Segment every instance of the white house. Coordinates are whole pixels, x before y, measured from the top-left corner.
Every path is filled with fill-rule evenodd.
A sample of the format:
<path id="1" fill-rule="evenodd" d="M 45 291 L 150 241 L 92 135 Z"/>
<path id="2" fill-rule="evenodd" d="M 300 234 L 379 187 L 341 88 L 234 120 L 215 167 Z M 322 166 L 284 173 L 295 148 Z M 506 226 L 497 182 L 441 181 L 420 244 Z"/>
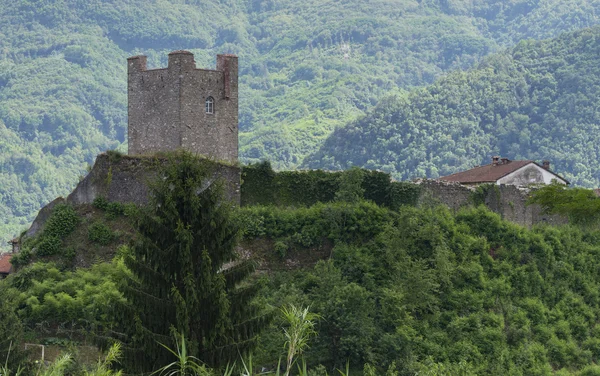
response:
<path id="1" fill-rule="evenodd" d="M 569 184 L 568 181 L 550 170 L 550 162 L 545 160 L 541 166 L 534 161 L 528 160 L 512 161 L 507 158 L 502 158 L 494 156 L 491 164 L 476 167 L 472 169 L 439 178 L 439 180 L 453 182 L 457 182 L 464 185 L 472 185 L 487 184 L 491 183 L 500 185 L 501 184 L 521 186 L 526 186 L 532 184 L 549 184 L 555 181 L 562 184 Z"/>

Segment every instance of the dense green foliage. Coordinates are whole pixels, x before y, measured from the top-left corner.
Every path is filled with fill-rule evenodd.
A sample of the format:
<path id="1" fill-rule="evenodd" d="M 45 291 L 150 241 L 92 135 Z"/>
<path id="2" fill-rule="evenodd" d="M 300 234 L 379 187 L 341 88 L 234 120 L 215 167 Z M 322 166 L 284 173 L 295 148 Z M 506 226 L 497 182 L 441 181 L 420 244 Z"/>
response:
<path id="1" fill-rule="evenodd" d="M 328 172 L 320 170 L 306 171 L 285 171 L 277 172 L 273 171 L 269 162 L 263 162 L 242 167 L 242 173 L 241 202 L 242 206 L 257 205 L 294 206 L 310 206 L 320 202 L 343 201 L 356 201 L 360 199 L 370 200 L 379 205 L 391 208 L 397 208 L 403 205 L 416 205 L 420 192 L 419 186 L 408 182 L 392 182 L 389 174 L 377 171 L 354 169 L 344 172 Z"/>
<path id="2" fill-rule="evenodd" d="M 4 364 L 10 363 L 15 364 L 22 360 L 21 357 L 21 350 L 20 345 L 23 339 L 22 338 L 23 331 L 22 324 L 16 313 L 16 305 L 14 295 L 4 289 L 0 289 L 0 300 L 2 303 L 0 306 L 0 367 Z"/>
<path id="3" fill-rule="evenodd" d="M 318 245 L 326 239 L 333 241 L 359 241 L 371 239 L 379 233 L 384 226 L 395 218 L 394 212 L 368 202 L 361 202 L 353 204 L 338 202 L 329 204 L 319 204 L 306 208 L 290 209 L 260 206 L 249 207 L 241 209 L 237 216 L 245 239 L 268 238 L 283 242 L 288 247 L 313 247 Z"/>
<path id="4" fill-rule="evenodd" d="M 44 228 L 40 235 L 33 238 L 23 239 L 20 252 L 11 259 L 12 264 L 17 267 L 28 264 L 32 257 L 39 257 L 59 255 L 64 256 L 68 256 L 67 251 L 62 245 L 64 238 L 74 231 L 80 220 L 80 219 L 72 206 L 65 204 L 57 204 L 53 209 L 44 226 Z"/>
<path id="5" fill-rule="evenodd" d="M 252 303 L 257 287 L 243 281 L 255 270 L 251 260 L 236 260 L 235 248 L 239 230 L 232 218 L 232 206 L 224 201 L 222 181 L 213 178 L 213 164 L 183 152 L 173 156 L 156 174 L 161 177 L 150 185 L 150 202 L 137 218 L 136 233 L 130 252 L 124 254 L 124 261 L 131 273 L 120 286 L 127 301 L 116 318 L 120 333 L 113 331 L 107 334 L 124 343 L 125 365 L 128 370 L 138 372 L 154 370 L 167 363 L 171 355 L 160 344 L 171 345 L 172 333 L 180 333 L 188 339 L 189 353 L 207 363 L 221 365 L 252 348 L 266 319 Z"/>
<path id="6" fill-rule="evenodd" d="M 100 327 L 111 326 L 113 317 L 112 312 L 116 304 L 123 301 L 123 297 L 117 288 L 117 283 L 124 278 L 127 272 L 121 260 L 117 259 L 110 263 L 100 263 L 89 269 L 79 269 L 75 271 L 59 270 L 55 264 L 39 262 L 25 268 L 5 281 L 0 291 L 7 291 L 17 295 L 16 310 L 24 325 L 30 330 L 35 329 L 55 335 L 63 329 L 63 334 L 71 335 L 84 335 Z"/>
<path id="7" fill-rule="evenodd" d="M 581 188 L 569 188 L 561 184 L 557 183 L 541 187 L 533 191 L 528 201 L 529 204 L 539 204 L 544 212 L 550 214 L 558 214 L 568 218 L 571 223 L 582 225 L 597 225 L 600 220 L 600 199 L 592 190 Z"/>
<path id="8" fill-rule="evenodd" d="M 453 213 L 448 208 L 425 205 L 419 208 L 407 206 L 394 210 L 354 198 L 302 207 L 247 206 L 238 210 L 233 228 L 241 227 L 245 245 L 274 246 L 264 250 L 284 259 L 326 247 L 328 259 L 290 271 L 257 275 L 264 283 L 258 302 L 264 305 L 308 307 L 320 318 L 314 322 L 315 335 L 302 355 L 316 375 L 326 370 L 343 369 L 348 360 L 352 371 L 366 375 L 515 375 L 595 375 L 600 357 L 600 233 L 596 227 L 545 226 L 528 229 L 504 221 L 482 206 Z M 189 287 L 182 286 L 181 299 L 171 300 L 178 274 L 171 267 L 181 258 L 172 256 L 181 248 L 170 246 L 173 235 L 160 237 L 161 228 L 178 228 L 184 240 L 187 227 L 172 220 L 156 222 L 156 213 L 141 217 L 142 235 L 131 250 L 121 251 L 134 274 L 129 274 L 119 256 L 113 262 L 71 272 L 58 270 L 54 265 L 37 263 L 0 282 L 0 295 L 13 297 L 6 312 L 29 330 L 86 336 L 110 331 L 127 335 L 130 342 L 142 338 L 138 331 L 152 320 L 148 314 L 127 329 L 114 314 L 127 297 L 132 302 L 144 302 L 134 292 L 144 293 L 146 312 L 161 313 L 177 322 L 185 322 L 185 312 L 192 312 Z M 285 339 L 286 320 L 277 317 L 271 328 L 261 334 L 254 360 L 255 366 L 276 367 Z M 171 211 L 192 189 L 176 189 L 168 177 L 160 183 L 167 195 L 150 207 L 154 211 Z M 358 185 L 351 173 L 338 197 L 352 197 Z M 189 249 L 207 249 L 218 240 L 203 232 L 205 243 Z M 166 342 L 172 333 L 167 327 L 160 338 Z M 131 354 L 125 348 L 123 363 L 132 362 Z M 210 307 L 217 307 L 219 300 L 209 294 Z M 217 229 L 220 225 L 218 213 L 211 212 Z M 153 272 L 143 266 L 154 257 Z M 249 297 L 254 286 L 240 290 Z M 151 296 L 164 298 L 158 307 Z M 150 237 L 163 242 L 151 247 Z M 224 230 L 220 239 L 227 240 L 229 232 Z M 187 170 L 179 165 L 173 173 Z M 208 186 L 198 197 L 210 193 Z M 187 262 L 197 268 L 202 262 Z M 153 251 L 142 253 L 142 245 Z M 156 362 L 155 369 L 167 362 Z M 172 194 L 181 199 L 167 199 Z"/>
<path id="9" fill-rule="evenodd" d="M 398 180 L 425 176 L 434 178 L 488 163 L 491 155 L 499 155 L 513 159 L 551 160 L 553 169 L 575 184 L 595 187 L 600 183 L 600 169 L 597 162 L 600 157 L 595 146 L 599 143 L 597 98 L 600 94 L 600 71 L 596 60 L 600 50 L 600 27 L 562 35 L 557 38 L 540 42 L 532 41 L 521 42 L 513 49 L 485 58 L 476 69 L 464 72 L 455 72 L 427 87 L 383 100 L 366 116 L 334 132 L 320 151 L 308 159 L 306 165 L 313 168 L 340 169 L 356 166 L 372 169 L 377 168 L 390 173 Z"/>
<path id="10" fill-rule="evenodd" d="M 248 163 L 270 158 L 278 168 L 299 166 L 306 155 L 316 150 L 332 129 L 368 109 L 383 95 L 407 87 L 431 82 L 446 71 L 470 66 L 482 56 L 503 46 L 510 46 L 525 38 L 545 38 L 596 24 L 600 10 L 598 2 L 591 0 L 524 0 L 428 1 L 292 0 L 149 1 L 0 0 L 0 198 L 0 207 L 4 220 L 0 225 L 0 238 L 6 240 L 20 232 L 42 205 L 58 196 L 67 194 L 98 152 L 115 147 L 123 149 L 126 135 L 126 56 L 147 53 L 151 67 L 165 66 L 168 51 L 186 48 L 194 52 L 199 67 L 213 67 L 215 53 L 237 53 L 240 57 L 240 148 L 242 160 Z"/>
<path id="11" fill-rule="evenodd" d="M 412 375 L 420 371 L 426 374 L 453 374 L 452 370 L 464 369 L 464 374 L 507 375 L 551 375 L 555 370 L 568 375 L 584 368 L 593 375 L 591 364 L 600 360 L 600 331 L 596 322 L 600 316 L 600 288 L 598 231 L 585 231 L 572 227 L 541 227 L 530 230 L 502 221 L 499 217 L 483 208 L 466 210 L 456 215 L 441 207 L 417 209 L 405 207 L 368 242 L 336 239 L 331 260 L 319 263 L 314 269 L 280 274 L 270 279 L 264 298 L 274 304 L 305 304 L 322 317 L 317 326 L 318 336 L 306 357 L 313 362 L 339 367 L 349 360 L 354 367 L 361 368 L 364 363 L 376 364 L 383 372 L 393 360 L 399 367 L 399 375 Z M 267 354 L 278 351 L 270 345 L 281 337 L 273 332 L 266 334 L 261 359 L 274 359 Z M 274 227 L 286 227 L 273 219 Z"/>

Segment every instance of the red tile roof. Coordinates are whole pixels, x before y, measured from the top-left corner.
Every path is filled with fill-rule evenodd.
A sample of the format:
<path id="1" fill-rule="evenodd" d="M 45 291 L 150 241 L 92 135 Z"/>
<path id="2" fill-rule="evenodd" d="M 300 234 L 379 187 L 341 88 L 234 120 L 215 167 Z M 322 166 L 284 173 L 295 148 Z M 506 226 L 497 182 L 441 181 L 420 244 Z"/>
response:
<path id="1" fill-rule="evenodd" d="M 505 176 L 529 164 L 533 163 L 537 165 L 534 161 L 527 160 L 519 161 L 511 161 L 509 160 L 502 163 L 496 164 L 497 165 L 491 164 L 481 166 L 465 171 L 446 176 L 439 178 L 440 180 L 463 183 L 488 183 L 495 182 Z"/>
<path id="2" fill-rule="evenodd" d="M 12 268 L 12 264 L 10 262 L 11 257 L 12 259 L 12 254 L 8 253 L 4 253 L 6 254 L 0 254 L 0 274 L 8 274 L 11 272 Z"/>

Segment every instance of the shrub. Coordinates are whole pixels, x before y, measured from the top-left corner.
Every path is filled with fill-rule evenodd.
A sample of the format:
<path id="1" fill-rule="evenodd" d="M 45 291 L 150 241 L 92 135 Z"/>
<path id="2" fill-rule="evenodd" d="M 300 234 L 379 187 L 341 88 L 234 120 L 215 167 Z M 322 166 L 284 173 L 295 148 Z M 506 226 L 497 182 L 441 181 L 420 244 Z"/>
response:
<path id="1" fill-rule="evenodd" d="M 125 203 L 127 204 L 123 204 L 123 214 L 127 217 L 131 217 L 135 216 L 138 212 L 139 211 L 139 207 L 133 203 Z"/>
<path id="2" fill-rule="evenodd" d="M 106 153 L 108 156 L 110 161 L 114 163 L 119 162 L 122 158 L 125 155 L 119 151 L 115 150 L 107 150 Z"/>
<path id="3" fill-rule="evenodd" d="M 67 260 L 68 261 L 73 261 L 75 258 L 77 253 L 75 248 L 73 247 L 68 247 L 64 249 L 62 254 Z"/>
<path id="4" fill-rule="evenodd" d="M 79 217 L 72 206 L 64 204 L 57 204 L 55 207 L 51 215 L 47 221 L 43 232 L 42 237 L 49 236 L 53 236 L 58 238 L 62 238 L 70 234 L 75 228 L 79 222 Z"/>
<path id="5" fill-rule="evenodd" d="M 16 268 L 18 268 L 28 264 L 30 262 L 31 258 L 31 250 L 27 248 L 23 248 L 19 253 L 13 255 L 10 262 Z"/>
<path id="6" fill-rule="evenodd" d="M 39 244 L 38 242 L 36 254 L 39 256 L 49 256 L 53 255 L 58 254 L 62 243 L 61 239 L 59 237 L 46 235 L 41 238 Z"/>
<path id="7" fill-rule="evenodd" d="M 600 376 L 600 366 L 593 364 L 594 365 L 589 365 L 582 370 L 578 375 L 581 376 Z"/>
<path id="8" fill-rule="evenodd" d="M 274 247 L 275 251 L 283 258 L 286 256 L 288 248 L 288 246 L 285 242 L 281 241 L 277 241 L 276 243 L 275 241 Z"/>
<path id="9" fill-rule="evenodd" d="M 103 223 L 97 222 L 93 224 L 88 228 L 88 239 L 92 242 L 102 245 L 107 245 L 113 240 L 115 236 L 111 229 Z"/>
<path id="10" fill-rule="evenodd" d="M 109 204 L 108 200 L 104 197 L 100 196 L 96 198 L 93 201 L 92 205 L 96 208 L 102 210 L 106 210 Z"/>
<path id="11" fill-rule="evenodd" d="M 135 204 L 127 204 L 127 205 L 117 202 L 110 202 L 104 197 L 100 196 L 95 199 L 94 200 L 92 205 L 96 208 L 102 210 L 106 212 L 109 219 L 112 219 L 132 212 L 131 206 L 135 207 Z"/>

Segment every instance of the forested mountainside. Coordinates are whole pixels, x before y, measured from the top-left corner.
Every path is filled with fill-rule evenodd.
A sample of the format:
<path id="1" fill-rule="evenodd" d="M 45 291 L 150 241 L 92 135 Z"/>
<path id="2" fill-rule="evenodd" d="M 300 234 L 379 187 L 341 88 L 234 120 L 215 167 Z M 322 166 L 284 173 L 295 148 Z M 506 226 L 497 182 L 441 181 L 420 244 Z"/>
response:
<path id="1" fill-rule="evenodd" d="M 598 108 L 600 93 L 600 68 L 598 61 L 600 50 L 600 28 L 593 28 L 564 34 L 557 38 L 543 41 L 522 41 L 515 48 L 486 58 L 474 69 L 464 72 L 454 72 L 427 87 L 384 99 L 367 115 L 335 131 L 318 152 L 307 159 L 306 165 L 315 168 L 342 169 L 352 166 L 386 170 L 400 180 L 426 176 L 434 178 L 488 163 L 491 155 L 499 155 L 513 159 L 551 160 L 553 169 L 577 185 L 596 187 L 600 184 L 600 167 L 597 162 L 600 157 L 600 112 Z"/>
<path id="2" fill-rule="evenodd" d="M 0 1 L 0 197 L 0 207 L 4 220 L 0 225 L 0 238 L 4 239 L 22 229 L 32 218 L 42 204 L 67 193 L 99 151 L 111 148 L 123 148 L 126 135 L 126 93 L 125 58 L 135 54 L 147 54 L 152 68 L 165 65 L 168 51 L 187 48 L 195 54 L 199 67 L 214 67 L 215 53 L 237 53 L 241 62 L 240 144 L 242 161 L 251 162 L 267 158 L 278 168 L 293 168 L 318 148 L 334 127 L 352 119 L 376 103 L 381 96 L 405 87 L 429 83 L 448 70 L 469 67 L 483 55 L 526 38 L 545 38 L 596 24 L 600 10 L 600 3 L 593 1 L 538 0 L 488 1 L 344 1 L 309 0 L 300 2 L 289 0 L 166 1 L 118 0 L 108 1 L 40 0 Z"/>

